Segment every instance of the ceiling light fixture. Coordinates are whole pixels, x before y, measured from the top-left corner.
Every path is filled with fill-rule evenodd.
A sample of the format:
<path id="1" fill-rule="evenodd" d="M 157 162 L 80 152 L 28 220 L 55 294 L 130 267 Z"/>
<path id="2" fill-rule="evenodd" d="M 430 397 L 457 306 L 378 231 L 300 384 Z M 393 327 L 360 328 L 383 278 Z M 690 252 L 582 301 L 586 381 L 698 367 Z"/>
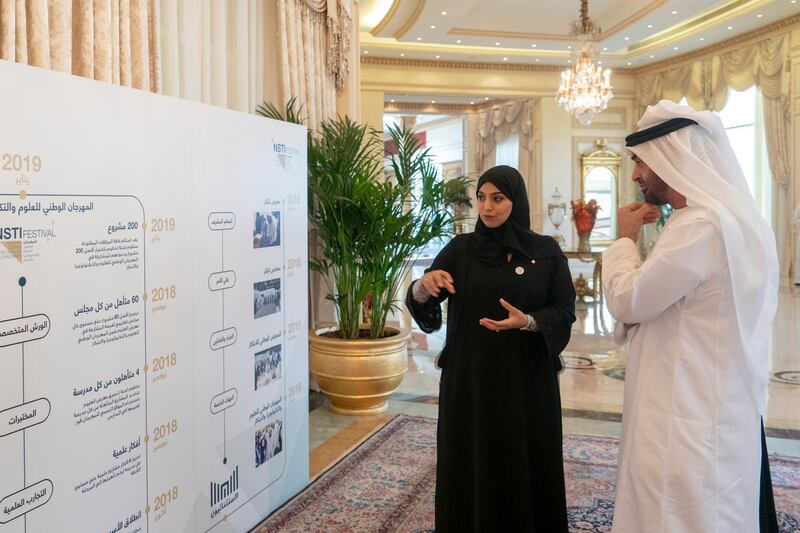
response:
<path id="1" fill-rule="evenodd" d="M 430 28 L 431 29 L 433 30 L 437 28 L 436 27 L 435 25 L 431 25 Z"/>
<path id="2" fill-rule="evenodd" d="M 457 44 L 461 44 L 462 42 L 461 40 L 457 40 L 456 42 Z"/>
<path id="3" fill-rule="evenodd" d="M 443 15 L 447 15 L 447 11 L 443 11 L 442 10 L 441 15 L 445 16 Z"/>
<path id="4" fill-rule="evenodd" d="M 508 61 L 508 57 L 503 57 L 503 61 Z"/>
<path id="5" fill-rule="evenodd" d="M 422 39 L 422 37 L 417 37 L 417 41 L 421 41 Z"/>
<path id="6" fill-rule="evenodd" d="M 647 27 L 649 29 L 653 27 L 653 26 L 652 24 L 648 24 Z"/>
<path id="7" fill-rule="evenodd" d="M 496 42 L 495 44 L 496 46 L 500 46 L 500 42 Z"/>
<path id="8" fill-rule="evenodd" d="M 440 58 L 440 55 L 436 55 L 435 58 L 438 59 Z"/>
<path id="9" fill-rule="evenodd" d="M 598 40 L 602 30 L 588 15 L 588 0 L 581 0 L 580 18 L 571 24 L 571 34 L 577 36 L 581 46 L 572 54 L 576 64 L 572 68 L 562 71 L 560 84 L 557 93 L 557 101 L 560 106 L 573 115 L 584 125 L 590 124 L 593 117 L 604 110 L 613 96 L 610 80 L 611 73 L 610 69 L 603 69 L 594 63 L 598 48 Z"/>
<path id="10" fill-rule="evenodd" d="M 733 28 L 732 26 L 728 26 L 727 28 L 728 30 L 732 30 Z"/>
<path id="11" fill-rule="evenodd" d="M 484 100 L 487 101 L 489 100 L 489 97 L 485 97 Z"/>
<path id="12" fill-rule="evenodd" d="M 672 15 L 674 15 L 678 14 L 678 11 L 674 10 L 670 13 L 672 13 Z"/>
<path id="13" fill-rule="evenodd" d="M 757 18 L 762 18 L 763 16 L 763 14 L 759 14 L 761 13 L 757 14 Z"/>
<path id="14" fill-rule="evenodd" d="M 630 37 L 626 37 L 628 36 L 624 37 L 625 42 L 626 41 L 629 41 L 630 39 Z"/>
<path id="15" fill-rule="evenodd" d="M 531 47 L 536 48 L 537 46 L 535 43 L 531 45 Z"/>

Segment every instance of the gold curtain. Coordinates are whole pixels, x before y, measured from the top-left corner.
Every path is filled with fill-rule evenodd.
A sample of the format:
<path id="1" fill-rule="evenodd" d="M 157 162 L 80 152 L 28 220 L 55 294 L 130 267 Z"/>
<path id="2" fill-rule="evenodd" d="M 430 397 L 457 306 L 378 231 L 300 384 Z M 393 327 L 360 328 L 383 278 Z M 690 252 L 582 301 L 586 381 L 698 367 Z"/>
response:
<path id="1" fill-rule="evenodd" d="M 335 116 L 336 95 L 343 87 L 349 72 L 350 35 L 352 26 L 350 0 L 278 0 L 279 36 L 282 76 L 282 99 L 286 101 L 296 97 L 303 106 L 304 114 L 307 118 L 307 126 L 312 130 L 317 130 L 324 119 Z"/>
<path id="2" fill-rule="evenodd" d="M 158 0 L 0 0 L 0 59 L 46 68 L 94 79 L 156 92 L 160 91 L 159 62 L 159 39 Z"/>
<path id="3" fill-rule="evenodd" d="M 532 118 L 531 114 L 532 100 L 519 100 L 497 105 L 481 111 L 479 115 L 478 136 L 476 155 L 476 164 L 479 172 L 483 172 L 490 167 L 490 157 L 495 151 L 497 144 L 502 143 L 511 133 L 518 133 L 520 137 L 520 160 L 521 162 L 523 149 L 529 151 L 530 144 L 529 142 L 532 129 Z"/>
<path id="4" fill-rule="evenodd" d="M 637 95 L 641 114 L 647 105 L 653 105 L 663 98 L 677 102 L 686 97 L 689 105 L 698 110 L 721 111 L 727 102 L 729 89 L 741 91 L 754 85 L 758 86 L 762 93 L 770 168 L 776 183 L 787 185 L 790 173 L 788 148 L 790 79 L 789 72 L 789 45 L 790 35 L 786 34 L 771 37 L 740 48 L 671 69 L 640 77 L 637 82 Z"/>

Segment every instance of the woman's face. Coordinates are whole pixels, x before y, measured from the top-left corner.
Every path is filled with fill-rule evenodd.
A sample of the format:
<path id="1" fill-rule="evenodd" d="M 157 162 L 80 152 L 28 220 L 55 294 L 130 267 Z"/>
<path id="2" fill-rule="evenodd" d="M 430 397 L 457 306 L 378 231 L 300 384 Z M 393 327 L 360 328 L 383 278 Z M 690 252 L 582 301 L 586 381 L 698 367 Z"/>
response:
<path id="1" fill-rule="evenodd" d="M 504 224 L 509 217 L 511 213 L 513 205 L 512 201 L 506 196 L 493 184 L 489 182 L 485 182 L 477 192 L 477 196 L 479 215 L 484 224 L 490 228 L 496 228 Z"/>

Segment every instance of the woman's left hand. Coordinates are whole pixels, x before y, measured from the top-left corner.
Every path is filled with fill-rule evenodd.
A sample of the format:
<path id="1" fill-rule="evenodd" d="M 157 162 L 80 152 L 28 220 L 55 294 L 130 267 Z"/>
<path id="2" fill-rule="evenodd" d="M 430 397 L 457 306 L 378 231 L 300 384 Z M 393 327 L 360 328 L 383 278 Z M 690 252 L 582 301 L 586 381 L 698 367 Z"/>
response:
<path id="1" fill-rule="evenodd" d="M 517 329 L 521 328 L 527 325 L 528 322 L 527 315 L 501 298 L 499 303 L 509 312 L 509 318 L 499 321 L 492 320 L 487 318 L 480 319 L 479 323 L 486 328 L 498 332 L 502 330 Z"/>

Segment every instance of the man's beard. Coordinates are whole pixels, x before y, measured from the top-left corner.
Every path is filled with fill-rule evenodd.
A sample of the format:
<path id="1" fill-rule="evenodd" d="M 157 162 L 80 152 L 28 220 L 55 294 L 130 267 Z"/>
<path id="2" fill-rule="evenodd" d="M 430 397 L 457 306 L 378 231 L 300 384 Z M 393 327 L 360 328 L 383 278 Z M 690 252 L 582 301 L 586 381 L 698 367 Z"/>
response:
<path id="1" fill-rule="evenodd" d="M 656 178 L 647 186 L 647 190 L 643 192 L 645 200 L 648 203 L 655 206 L 661 206 L 668 203 L 667 195 L 668 191 L 668 187 L 664 181 L 659 178 Z"/>
<path id="2" fill-rule="evenodd" d="M 667 204 L 668 202 L 664 193 L 664 191 L 653 191 L 649 188 L 644 194 L 644 198 L 646 202 L 652 205 L 657 206 L 661 206 Z"/>

